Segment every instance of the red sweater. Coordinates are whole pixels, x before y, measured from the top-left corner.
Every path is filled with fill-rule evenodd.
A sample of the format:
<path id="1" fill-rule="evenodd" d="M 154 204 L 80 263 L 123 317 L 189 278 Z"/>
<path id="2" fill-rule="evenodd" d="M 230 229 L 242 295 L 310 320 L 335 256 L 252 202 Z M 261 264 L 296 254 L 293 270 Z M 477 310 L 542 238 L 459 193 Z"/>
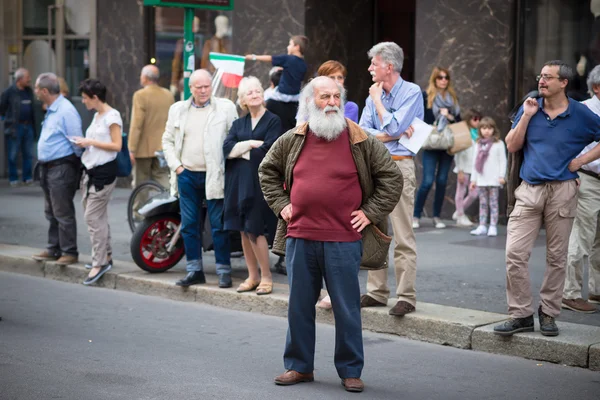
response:
<path id="1" fill-rule="evenodd" d="M 311 131 L 307 132 L 305 142 L 293 171 L 293 182 L 290 196 L 292 205 L 292 217 L 287 229 L 287 237 L 318 241 L 337 242 L 348 242 L 361 240 L 362 235 L 353 228 L 351 222 L 352 218 L 351 213 L 359 209 L 362 202 L 362 191 L 359 183 L 358 174 L 351 150 L 348 131 L 344 130 L 336 140 L 329 142 L 314 135 Z"/>

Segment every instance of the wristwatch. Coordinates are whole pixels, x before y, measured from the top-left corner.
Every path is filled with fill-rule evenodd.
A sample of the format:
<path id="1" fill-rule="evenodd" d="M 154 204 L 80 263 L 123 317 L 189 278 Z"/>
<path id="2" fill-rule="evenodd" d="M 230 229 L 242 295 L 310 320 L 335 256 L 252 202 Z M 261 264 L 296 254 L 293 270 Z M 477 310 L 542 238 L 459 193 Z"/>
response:
<path id="1" fill-rule="evenodd" d="M 255 54 L 252 54 L 252 61 L 256 61 L 256 59 L 257 59 Z"/>

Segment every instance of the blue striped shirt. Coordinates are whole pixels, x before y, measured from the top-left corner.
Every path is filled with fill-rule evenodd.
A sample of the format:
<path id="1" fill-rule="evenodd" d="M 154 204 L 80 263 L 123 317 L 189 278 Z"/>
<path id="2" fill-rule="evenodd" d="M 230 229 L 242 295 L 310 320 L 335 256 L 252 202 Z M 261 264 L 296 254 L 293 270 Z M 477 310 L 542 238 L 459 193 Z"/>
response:
<path id="1" fill-rule="evenodd" d="M 38 143 L 38 159 L 42 162 L 49 162 L 55 160 L 74 154 L 81 156 L 83 149 L 70 142 L 67 137 L 82 137 L 82 125 L 80 116 L 71 102 L 60 95 L 48 108 L 43 122 L 40 137 Z"/>
<path id="2" fill-rule="evenodd" d="M 383 117 L 383 124 L 380 119 L 372 99 L 368 96 L 359 124 L 364 130 L 373 135 L 385 133 L 392 137 L 398 138 L 402 133 L 406 131 L 414 119 L 416 117 L 422 120 L 424 116 L 424 106 L 422 92 L 418 85 L 399 78 L 396 83 L 387 95 L 384 90 L 381 98 L 386 111 Z M 391 155 L 404 156 L 415 156 L 412 152 L 407 149 L 397 141 L 392 141 L 385 144 Z"/>

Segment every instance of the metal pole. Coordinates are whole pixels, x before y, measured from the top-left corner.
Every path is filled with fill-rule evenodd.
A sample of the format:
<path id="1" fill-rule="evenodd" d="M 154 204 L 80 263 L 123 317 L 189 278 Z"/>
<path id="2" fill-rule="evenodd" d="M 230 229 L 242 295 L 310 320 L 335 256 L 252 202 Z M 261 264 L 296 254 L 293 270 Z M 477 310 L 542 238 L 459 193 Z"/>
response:
<path id="1" fill-rule="evenodd" d="M 65 73 L 66 75 L 65 65 L 66 61 L 65 44 L 64 36 L 65 30 L 65 11 L 64 0 L 57 0 L 56 5 L 56 10 L 55 15 L 56 19 L 55 23 L 56 35 L 55 47 L 56 59 L 56 74 L 66 79 Z"/>
<path id="2" fill-rule="evenodd" d="M 189 86 L 189 78 L 195 68 L 194 34 L 193 29 L 194 13 L 194 9 L 190 8 L 184 8 L 184 38 L 183 65 L 184 87 L 184 99 L 187 100 L 191 94 Z"/>

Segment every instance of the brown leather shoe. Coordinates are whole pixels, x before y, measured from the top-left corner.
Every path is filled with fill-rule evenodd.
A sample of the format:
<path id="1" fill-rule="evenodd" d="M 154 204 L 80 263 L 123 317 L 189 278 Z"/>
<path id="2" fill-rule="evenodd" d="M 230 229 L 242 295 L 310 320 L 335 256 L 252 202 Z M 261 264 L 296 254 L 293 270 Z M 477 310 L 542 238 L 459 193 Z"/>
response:
<path id="1" fill-rule="evenodd" d="M 78 262 L 78 258 L 77 256 L 69 255 L 62 255 L 56 262 L 56 264 L 59 265 L 64 266 L 74 264 Z"/>
<path id="2" fill-rule="evenodd" d="M 286 372 L 280 375 L 275 378 L 275 384 L 283 386 L 293 385 L 298 383 L 305 382 L 314 382 L 314 375 L 312 372 L 307 374 L 303 374 L 293 370 L 287 370 Z"/>
<path id="3" fill-rule="evenodd" d="M 407 314 L 415 311 L 415 307 L 409 303 L 405 301 L 399 300 L 394 307 L 390 309 L 389 314 L 390 315 L 397 316 L 401 317 Z"/>
<path id="4" fill-rule="evenodd" d="M 360 306 L 361 308 L 370 307 L 384 307 L 388 305 L 386 303 L 382 303 L 374 299 L 370 296 L 365 294 L 361 296 L 360 301 Z"/>
<path id="5" fill-rule="evenodd" d="M 589 294 L 588 298 L 588 302 L 593 303 L 600 304 L 600 295 Z"/>
<path id="6" fill-rule="evenodd" d="M 54 261 L 59 259 L 59 256 L 51 253 L 47 250 L 45 250 L 41 252 L 41 253 L 33 255 L 32 258 L 37 261 Z"/>
<path id="7" fill-rule="evenodd" d="M 584 313 L 595 313 L 597 310 L 596 305 L 592 304 L 585 300 L 581 298 L 573 299 L 568 299 L 562 298 L 562 308 L 568 309 L 574 311 Z"/>
<path id="8" fill-rule="evenodd" d="M 345 388 L 346 391 L 351 392 L 362 392 L 364 389 L 364 385 L 363 381 L 359 378 L 345 378 L 347 379 L 342 379 L 342 384 Z"/>

